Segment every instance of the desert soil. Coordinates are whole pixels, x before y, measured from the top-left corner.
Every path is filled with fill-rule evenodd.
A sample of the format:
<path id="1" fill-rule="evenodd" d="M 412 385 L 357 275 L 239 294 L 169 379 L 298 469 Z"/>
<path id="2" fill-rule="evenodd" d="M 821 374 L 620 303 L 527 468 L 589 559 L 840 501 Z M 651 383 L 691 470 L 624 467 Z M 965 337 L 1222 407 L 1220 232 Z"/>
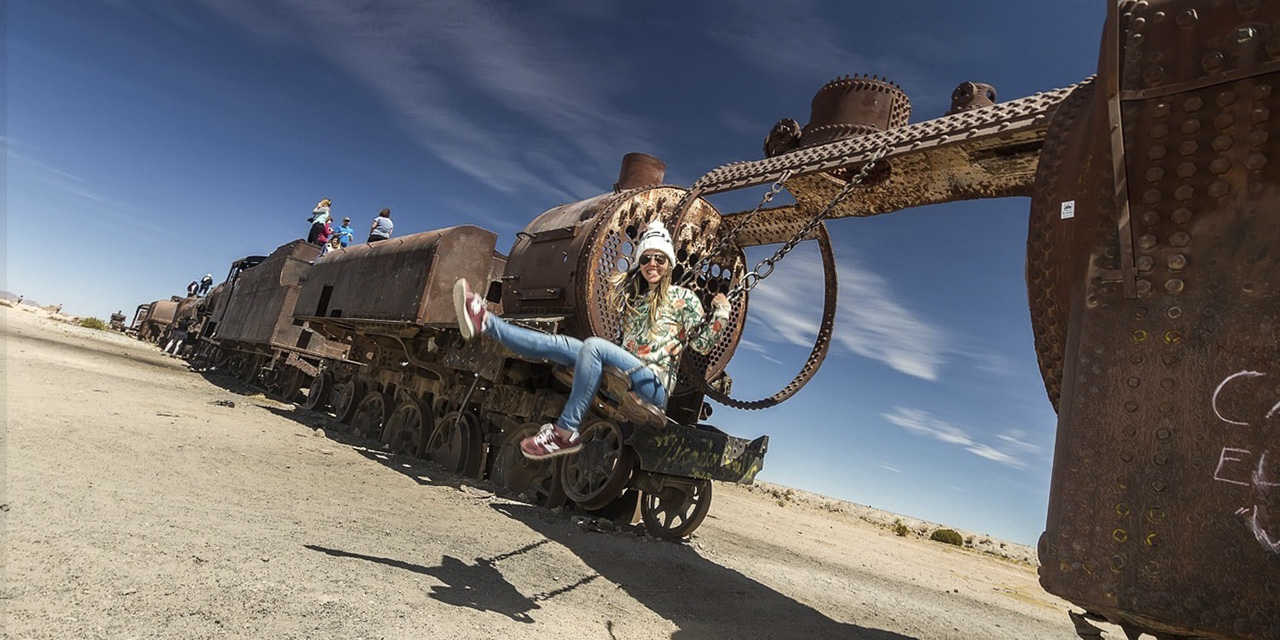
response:
<path id="1" fill-rule="evenodd" d="M 330 417 L 273 400 L 216 376 L 201 376 L 150 346 L 118 334 L 72 326 L 33 308 L 0 307 L 4 411 L 3 562 L 0 608 L 5 638 L 648 638 L 1075 639 L 1065 603 L 1041 590 L 1033 565 L 889 531 L 893 515 L 783 488 L 716 484 L 711 515 L 689 541 L 671 543 L 530 506 L 479 481 L 450 476 L 421 461 L 390 456 L 364 446 Z M 1004 543 L 1009 557 L 1031 557 L 1027 548 Z"/>

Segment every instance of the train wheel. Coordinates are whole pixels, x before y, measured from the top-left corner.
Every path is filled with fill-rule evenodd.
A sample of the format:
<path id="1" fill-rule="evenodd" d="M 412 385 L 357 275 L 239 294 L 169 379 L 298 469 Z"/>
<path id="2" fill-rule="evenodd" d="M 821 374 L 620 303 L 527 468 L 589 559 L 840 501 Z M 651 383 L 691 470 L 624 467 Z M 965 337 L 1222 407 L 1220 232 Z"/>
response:
<path id="1" fill-rule="evenodd" d="M 247 355 L 242 358 L 242 368 L 240 372 L 239 379 L 243 384 L 253 384 L 257 379 L 260 372 L 259 356 L 255 355 Z"/>
<path id="2" fill-rule="evenodd" d="M 381 435 L 381 441 L 389 446 L 393 452 L 417 456 L 426 437 L 431 431 L 433 415 L 416 400 L 407 400 L 398 405 L 391 414 Z"/>
<path id="3" fill-rule="evenodd" d="M 703 521 L 709 511 L 712 495 L 712 485 L 710 480 L 696 480 L 690 485 L 678 484 L 668 485 L 656 493 L 644 493 L 641 503 L 641 516 L 648 532 L 653 536 L 664 539 L 679 539 L 691 534 Z"/>
<path id="4" fill-rule="evenodd" d="M 390 403 L 385 393 L 375 390 L 371 390 L 365 395 L 356 408 L 351 423 L 356 432 L 361 436 L 368 439 L 380 439 L 390 413 Z"/>
<path id="5" fill-rule="evenodd" d="M 609 420 L 601 420 L 584 427 L 581 434 L 583 446 L 578 453 L 566 456 L 561 466 L 563 486 L 567 497 L 585 509 L 599 509 L 604 507 L 622 494 L 636 464 L 636 455 L 633 449 L 624 444 L 621 428 Z"/>
<path id="6" fill-rule="evenodd" d="M 537 433 L 539 425 L 535 423 L 528 423 L 508 433 L 494 454 L 490 480 L 516 494 L 529 494 L 536 505 L 549 508 L 563 505 L 565 498 L 560 479 L 558 461 L 554 459 L 537 461 L 526 458 L 520 451 L 520 441 Z"/>
<path id="7" fill-rule="evenodd" d="M 627 489 L 617 498 L 607 504 L 603 508 L 587 510 L 590 515 L 597 517 L 602 517 L 619 523 L 623 523 L 628 525 L 633 524 L 637 521 L 637 512 L 641 495 L 639 491 L 632 489 Z"/>
<path id="8" fill-rule="evenodd" d="M 336 386 L 333 394 L 332 405 L 333 412 L 340 422 L 350 425 L 353 421 L 356 409 L 363 396 L 363 385 L 356 380 L 349 380 Z"/>
<path id="9" fill-rule="evenodd" d="M 445 414 L 437 420 L 423 452 L 424 457 L 437 463 L 454 473 L 464 473 L 467 469 L 473 443 L 472 433 L 475 429 L 474 417 L 464 412 L 452 411 Z"/>
<path id="10" fill-rule="evenodd" d="M 321 411 L 327 406 L 329 399 L 334 387 L 332 373 L 328 371 L 324 371 L 312 378 L 311 383 L 306 392 L 304 407 L 310 410 Z"/>

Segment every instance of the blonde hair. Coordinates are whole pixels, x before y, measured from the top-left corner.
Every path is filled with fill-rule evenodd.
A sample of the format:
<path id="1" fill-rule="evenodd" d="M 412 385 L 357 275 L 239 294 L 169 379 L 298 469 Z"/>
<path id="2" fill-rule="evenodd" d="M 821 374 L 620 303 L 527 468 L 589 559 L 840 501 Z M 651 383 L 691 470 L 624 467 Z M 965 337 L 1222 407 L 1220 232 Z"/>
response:
<path id="1" fill-rule="evenodd" d="M 318 206 L 322 206 L 326 207 L 331 206 L 331 202 L 329 198 L 325 198 L 321 200 L 320 201 Z"/>
<path id="2" fill-rule="evenodd" d="M 649 330 L 651 334 L 657 326 L 662 309 L 665 305 L 672 280 L 673 266 L 669 262 L 659 281 L 651 286 L 640 272 L 638 265 L 628 271 L 615 273 L 608 278 L 611 286 L 609 297 L 610 307 L 617 310 L 623 320 L 636 313 L 645 302 L 649 303 L 648 314 Z"/>

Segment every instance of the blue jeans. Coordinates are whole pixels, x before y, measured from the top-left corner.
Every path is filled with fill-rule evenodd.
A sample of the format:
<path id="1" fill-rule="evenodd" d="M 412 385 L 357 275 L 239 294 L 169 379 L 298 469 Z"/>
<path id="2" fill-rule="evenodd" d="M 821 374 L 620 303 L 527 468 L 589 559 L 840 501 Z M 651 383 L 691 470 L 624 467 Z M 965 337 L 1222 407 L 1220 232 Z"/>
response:
<path id="1" fill-rule="evenodd" d="M 598 337 L 589 337 L 585 341 L 559 334 L 550 334 L 510 324 L 494 314 L 487 314 L 483 333 L 499 342 L 515 353 L 532 360 L 547 360 L 575 368 L 571 393 L 556 425 L 564 429 L 575 431 L 579 429 L 599 386 L 604 365 L 611 366 L 629 374 L 632 390 L 643 400 L 661 408 L 665 408 L 667 393 L 657 375 L 632 353 L 609 341 Z"/>

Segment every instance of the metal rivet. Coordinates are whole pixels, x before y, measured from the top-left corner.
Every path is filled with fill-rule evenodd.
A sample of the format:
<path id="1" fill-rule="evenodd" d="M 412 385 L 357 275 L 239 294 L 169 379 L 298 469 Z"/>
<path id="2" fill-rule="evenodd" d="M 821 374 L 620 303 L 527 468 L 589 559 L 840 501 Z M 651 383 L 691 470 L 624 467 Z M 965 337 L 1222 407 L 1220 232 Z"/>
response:
<path id="1" fill-rule="evenodd" d="M 1129 35 L 1128 41 L 1132 45 L 1140 45 L 1143 40 L 1143 35 L 1140 33 L 1133 33 Z M 1163 75 L 1163 69 L 1159 72 Z"/>
<path id="2" fill-rule="evenodd" d="M 1148 250 L 1153 249 L 1158 243 L 1157 238 L 1152 234 L 1145 234 L 1140 236 L 1137 243 L 1140 248 Z"/>
<path id="3" fill-rule="evenodd" d="M 1267 84 L 1259 84 L 1252 89 L 1252 97 L 1257 100 L 1263 100 L 1270 96 L 1271 92 L 1271 86 Z"/>
<path id="4" fill-rule="evenodd" d="M 1132 462 L 1134 457 L 1131 452 L 1125 451 L 1120 454 L 1120 458 L 1123 462 L 1128 463 Z"/>
<path id="5" fill-rule="evenodd" d="M 1190 28 L 1198 21 L 1198 14 L 1194 9 L 1190 9 L 1179 14 L 1175 21 L 1178 26 L 1182 28 Z"/>
<path id="6" fill-rule="evenodd" d="M 1145 225 L 1154 225 L 1158 223 L 1160 219 L 1158 211 L 1153 210 L 1146 210 L 1141 215 L 1141 222 Z"/>
<path id="7" fill-rule="evenodd" d="M 1180 124 L 1180 130 L 1186 134 L 1192 134 L 1196 132 L 1200 129 L 1201 125 L 1200 121 L 1197 119 L 1189 119 Z"/>
<path id="8" fill-rule="evenodd" d="M 1267 162 L 1266 156 L 1260 153 L 1250 154 L 1245 163 L 1249 169 L 1256 170 L 1260 170 Z"/>
<path id="9" fill-rule="evenodd" d="M 1156 430 L 1155 433 L 1156 438 L 1160 440 L 1168 440 L 1171 436 L 1171 430 L 1165 427 L 1161 427 Z"/>
<path id="10" fill-rule="evenodd" d="M 1224 157 L 1219 157 L 1210 162 L 1209 169 L 1212 172 L 1220 175 L 1228 172 L 1232 167 L 1230 160 Z"/>
<path id="11" fill-rule="evenodd" d="M 1145 18 L 1137 17 L 1131 23 L 1132 27 L 1136 29 L 1141 29 L 1146 24 Z"/>
<path id="12" fill-rule="evenodd" d="M 1178 356 L 1171 353 L 1163 354 L 1161 358 L 1162 363 L 1168 366 L 1172 366 L 1178 362 Z"/>
<path id="13" fill-rule="evenodd" d="M 1182 293 L 1185 289 L 1185 285 L 1183 281 L 1179 279 L 1171 279 L 1165 283 L 1165 289 L 1167 293 L 1174 295 Z"/>
<path id="14" fill-rule="evenodd" d="M 1130 355 L 1130 362 L 1136 365 L 1142 365 L 1145 361 L 1145 357 L 1139 353 L 1135 353 Z"/>
<path id="15" fill-rule="evenodd" d="M 1198 144 L 1193 140 L 1187 140 L 1179 145 L 1179 152 L 1181 155 L 1188 156 L 1194 155 L 1199 149 Z"/>
<path id="16" fill-rule="evenodd" d="M 1154 257 L 1147 255 L 1137 257 L 1136 266 L 1139 271 L 1144 272 L 1151 271 L 1154 267 Z"/>
<path id="17" fill-rule="evenodd" d="M 1193 112 L 1198 110 L 1203 107 L 1203 101 L 1201 98 L 1193 96 L 1185 101 L 1183 104 L 1184 111 L 1189 112 Z"/>
<path id="18" fill-rule="evenodd" d="M 1167 484 L 1163 481 L 1158 479 L 1151 482 L 1151 487 L 1155 492 L 1159 493 L 1164 491 L 1167 487 Z"/>
<path id="19" fill-rule="evenodd" d="M 1182 185 L 1175 190 L 1174 195 L 1175 198 L 1181 201 L 1189 200 L 1194 195 L 1194 189 L 1188 185 Z"/>
<path id="20" fill-rule="evenodd" d="M 1249 135 L 1248 141 L 1251 146 L 1258 147 L 1262 147 L 1267 143 L 1269 136 L 1268 132 L 1264 130 L 1254 130 Z"/>
<path id="21" fill-rule="evenodd" d="M 1139 329 L 1135 331 L 1131 336 L 1131 339 L 1135 342 L 1141 342 L 1145 341 L 1148 337 L 1148 333 L 1144 330 Z"/>
<path id="22" fill-rule="evenodd" d="M 1159 167 L 1153 167 L 1146 172 L 1145 176 L 1147 181 L 1152 182 L 1160 182 L 1164 177 L 1164 170 Z"/>
<path id="23" fill-rule="evenodd" d="M 1173 306 L 1167 312 L 1169 317 L 1175 319 L 1180 317 L 1183 313 L 1182 308 L 1177 306 Z"/>
<path id="24" fill-rule="evenodd" d="M 1172 330 L 1168 330 L 1164 335 L 1164 339 L 1165 343 L 1170 344 L 1174 344 L 1180 342 L 1181 336 L 1179 332 Z"/>
<path id="25" fill-rule="evenodd" d="M 1166 519 L 1166 515 L 1162 508 L 1158 507 L 1151 507 L 1147 513 L 1147 520 L 1154 524 L 1160 524 Z"/>
<path id="26" fill-rule="evenodd" d="M 1157 189 L 1148 189 L 1143 196 L 1143 200 L 1148 204 L 1153 204 L 1159 201 L 1162 196 L 1161 192 Z"/>
<path id="27" fill-rule="evenodd" d="M 1161 145 L 1154 145 L 1148 150 L 1147 155 L 1149 159 L 1156 160 L 1162 159 L 1168 153 L 1165 147 Z"/>
<path id="28" fill-rule="evenodd" d="M 1158 452 L 1153 455 L 1152 459 L 1155 464 L 1159 466 L 1163 466 L 1167 464 L 1168 460 L 1168 455 L 1163 452 Z"/>
<path id="29" fill-rule="evenodd" d="M 1164 124 L 1155 124 L 1150 131 L 1150 136 L 1155 139 L 1162 139 L 1168 135 L 1168 127 Z"/>
<path id="30" fill-rule="evenodd" d="M 1151 282 L 1145 279 L 1141 279 L 1136 282 L 1136 290 L 1139 296 L 1144 297 L 1149 296 L 1153 290 L 1153 286 Z"/>
<path id="31" fill-rule="evenodd" d="M 1158 411 L 1163 415 L 1171 415 L 1173 412 L 1173 407 L 1171 403 L 1161 403 L 1158 407 Z"/>
<path id="32" fill-rule="evenodd" d="M 1258 31 L 1254 27 L 1248 26 L 1243 26 L 1236 29 L 1231 36 L 1231 40 L 1238 45 L 1244 45 L 1255 39 L 1258 35 Z"/>
<path id="33" fill-rule="evenodd" d="M 1173 389 L 1176 385 L 1176 381 L 1172 378 L 1163 378 L 1160 383 L 1161 388 L 1167 391 Z"/>
<path id="34" fill-rule="evenodd" d="M 1181 254 L 1174 254 L 1169 257 L 1167 263 L 1169 268 L 1174 271 L 1180 271 L 1186 267 L 1187 263 L 1187 259 L 1185 255 Z M 1169 313 L 1173 313 L 1172 308 Z M 1180 316 L 1180 309 L 1178 313 Z"/>
<path id="35" fill-rule="evenodd" d="M 1237 97 L 1234 91 L 1226 90 L 1221 93 L 1216 97 L 1215 102 L 1218 106 L 1223 107 L 1236 103 Z"/>
<path id="36" fill-rule="evenodd" d="M 1235 120 L 1233 115 L 1229 113 L 1224 113 L 1215 117 L 1214 122 L 1214 126 L 1220 130 L 1224 130 L 1230 128 L 1234 124 Z"/>
<path id="37" fill-rule="evenodd" d="M 1155 117 L 1164 117 L 1168 115 L 1171 110 L 1171 106 L 1166 102 L 1157 103 L 1153 109 Z"/>
<path id="38" fill-rule="evenodd" d="M 1234 142 L 1230 136 L 1224 135 L 1220 135 L 1215 137 L 1212 143 L 1212 147 L 1217 151 L 1222 152 L 1228 150 L 1233 146 Z"/>
<path id="39" fill-rule="evenodd" d="M 1137 388 L 1140 384 L 1140 378 L 1135 376 L 1131 376 L 1126 380 L 1126 384 L 1131 388 Z"/>
<path id="40" fill-rule="evenodd" d="M 1193 216 L 1192 212 L 1186 208 L 1179 208 L 1172 213 L 1171 217 L 1174 222 L 1180 224 L 1184 224 L 1190 221 Z"/>
<path id="41" fill-rule="evenodd" d="M 1251 114 L 1254 123 L 1261 123 L 1265 122 L 1269 119 L 1270 111 L 1264 107 L 1255 108 L 1251 113 Z"/>
<path id="42" fill-rule="evenodd" d="M 1229 184 L 1224 181 L 1219 180 L 1210 185 L 1208 192 L 1211 197 L 1222 197 L 1228 194 L 1230 190 Z"/>
<path id="43" fill-rule="evenodd" d="M 1207 54 L 1201 59 L 1201 64 L 1204 69 L 1208 71 L 1214 71 L 1220 68 L 1224 61 L 1224 57 L 1222 53 L 1214 51 Z"/>
<path id="44" fill-rule="evenodd" d="M 1171 245 L 1177 247 L 1183 247 L 1189 244 L 1190 238 L 1189 234 L 1183 231 L 1179 231 L 1172 234 L 1169 239 Z"/>
<path id="45" fill-rule="evenodd" d="M 1194 164 L 1190 162 L 1185 162 L 1178 165 L 1176 172 L 1179 177 L 1186 178 L 1190 177 L 1195 174 L 1196 168 Z"/>

